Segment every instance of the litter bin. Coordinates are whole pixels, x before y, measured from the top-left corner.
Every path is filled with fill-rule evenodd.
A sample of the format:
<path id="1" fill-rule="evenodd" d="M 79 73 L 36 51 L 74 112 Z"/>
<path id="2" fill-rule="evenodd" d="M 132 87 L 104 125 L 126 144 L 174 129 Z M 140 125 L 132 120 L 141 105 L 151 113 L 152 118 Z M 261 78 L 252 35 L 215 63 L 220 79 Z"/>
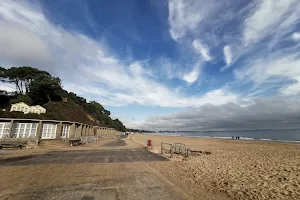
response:
<path id="1" fill-rule="evenodd" d="M 152 149 L 153 146 L 152 141 L 153 140 L 147 140 L 147 148 L 148 148 Z"/>

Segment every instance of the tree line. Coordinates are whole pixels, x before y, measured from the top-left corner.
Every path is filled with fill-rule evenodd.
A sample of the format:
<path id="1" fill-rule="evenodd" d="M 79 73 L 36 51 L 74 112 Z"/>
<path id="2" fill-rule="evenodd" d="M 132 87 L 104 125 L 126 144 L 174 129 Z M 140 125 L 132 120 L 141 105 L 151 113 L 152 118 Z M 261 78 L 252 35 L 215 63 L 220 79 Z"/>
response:
<path id="1" fill-rule="evenodd" d="M 84 110 L 97 124 L 115 128 L 116 130 L 125 131 L 126 129 L 122 122 L 117 119 L 111 119 L 110 115 L 110 111 L 106 110 L 100 103 L 93 101 L 88 102 L 85 98 L 79 96 L 72 92 L 69 92 L 63 89 L 62 86 L 61 81 L 59 77 L 54 77 L 49 73 L 45 71 L 35 68 L 27 66 L 21 67 L 12 67 L 7 69 L 0 66 L 0 78 L 1 84 L 11 87 L 13 86 L 14 92 L 8 92 L 4 90 L 0 90 L 0 98 L 1 96 L 0 105 L 3 108 L 7 107 L 13 103 L 23 102 L 29 105 L 48 105 L 52 102 L 59 102 L 64 103 L 75 104 L 83 108 Z M 55 116 L 55 112 L 54 111 L 51 117 L 61 120 L 62 117 Z M 10 113 L 4 114 L 3 111 L 1 115 L 10 115 Z M 33 117 L 44 117 L 42 116 L 35 116 Z M 67 102 L 63 102 L 63 100 L 67 100 Z M 55 110 L 58 112 L 60 110 Z M 65 113 L 66 117 L 68 115 Z"/>

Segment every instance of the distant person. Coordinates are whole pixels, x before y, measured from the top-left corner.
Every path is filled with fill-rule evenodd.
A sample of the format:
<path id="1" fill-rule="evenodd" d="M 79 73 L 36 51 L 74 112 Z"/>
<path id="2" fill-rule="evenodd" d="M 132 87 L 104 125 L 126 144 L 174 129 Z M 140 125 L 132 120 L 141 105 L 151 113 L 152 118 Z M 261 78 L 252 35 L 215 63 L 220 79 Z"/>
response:
<path id="1" fill-rule="evenodd" d="M 232 136 L 232 140 L 234 140 L 234 136 Z"/>
<path id="2" fill-rule="evenodd" d="M 236 135 L 236 140 L 238 140 L 238 137 Z"/>
<path id="3" fill-rule="evenodd" d="M 238 137 L 238 141 L 240 139 L 239 135 Z"/>

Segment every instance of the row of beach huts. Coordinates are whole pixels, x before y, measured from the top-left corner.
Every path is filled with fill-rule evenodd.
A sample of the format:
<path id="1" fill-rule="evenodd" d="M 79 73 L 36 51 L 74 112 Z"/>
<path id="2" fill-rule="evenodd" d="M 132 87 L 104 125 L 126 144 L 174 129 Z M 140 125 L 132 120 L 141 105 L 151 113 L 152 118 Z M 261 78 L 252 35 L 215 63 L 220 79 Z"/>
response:
<path id="1" fill-rule="evenodd" d="M 91 125 L 77 122 L 64 121 L 52 120 L 28 119 L 20 119 L 4 118 L 0 118 L 0 141 L 8 141 L 21 140 L 25 141 L 30 140 L 37 140 L 35 141 L 50 139 L 62 139 L 67 140 L 76 139 L 84 137 L 100 137 L 104 135 L 115 134 L 119 134 L 115 129 L 111 128 L 96 126 Z"/>

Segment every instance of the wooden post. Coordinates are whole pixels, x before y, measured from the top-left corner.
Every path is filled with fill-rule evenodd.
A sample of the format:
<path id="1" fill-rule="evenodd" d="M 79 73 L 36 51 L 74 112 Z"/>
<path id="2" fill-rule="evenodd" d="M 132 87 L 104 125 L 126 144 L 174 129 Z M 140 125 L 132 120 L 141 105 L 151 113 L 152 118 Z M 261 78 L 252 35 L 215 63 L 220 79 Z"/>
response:
<path id="1" fill-rule="evenodd" d="M 76 124 L 74 123 L 70 125 L 69 136 L 69 138 L 74 138 L 75 136 L 76 128 Z"/>
<path id="2" fill-rule="evenodd" d="M 95 133 L 95 129 L 93 125 L 92 124 L 91 131 L 92 136 L 93 136 L 97 135 Z"/>
<path id="3" fill-rule="evenodd" d="M 172 159 L 173 157 L 173 146 L 171 144 L 170 148 L 171 146 L 171 153 L 170 151 L 171 157 Z"/>
<path id="4" fill-rule="evenodd" d="M 83 125 L 83 134 L 81 135 L 86 136 L 86 125 Z"/>
<path id="5" fill-rule="evenodd" d="M 60 139 L 62 132 L 62 125 L 63 127 L 62 122 L 60 122 L 57 124 L 56 135 L 56 139 Z"/>
<path id="6" fill-rule="evenodd" d="M 12 133 L 14 121 L 15 120 L 11 120 L 11 124 L 9 132 L 9 138 L 12 138 Z"/>
<path id="7" fill-rule="evenodd" d="M 92 136 L 92 129 L 90 125 L 89 128 L 89 136 Z"/>
<path id="8" fill-rule="evenodd" d="M 37 125 L 36 136 L 37 140 L 38 139 L 42 137 L 42 128 L 43 124 L 42 121 L 39 121 Z"/>
<path id="9" fill-rule="evenodd" d="M 77 133 L 76 136 L 79 137 L 83 136 L 82 135 L 82 129 L 83 125 L 81 124 L 80 123 L 77 129 Z"/>
<path id="10" fill-rule="evenodd" d="M 163 143 L 161 141 L 161 154 L 163 155 L 164 154 L 163 149 Z"/>

